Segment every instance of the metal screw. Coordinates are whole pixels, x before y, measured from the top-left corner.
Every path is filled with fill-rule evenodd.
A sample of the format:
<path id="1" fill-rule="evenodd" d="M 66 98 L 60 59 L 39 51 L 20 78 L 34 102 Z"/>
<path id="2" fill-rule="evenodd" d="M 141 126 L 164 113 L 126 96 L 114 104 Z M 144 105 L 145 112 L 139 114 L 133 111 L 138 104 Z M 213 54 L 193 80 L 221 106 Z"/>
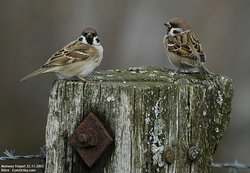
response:
<path id="1" fill-rule="evenodd" d="M 80 143 L 85 144 L 90 140 L 90 136 L 84 133 L 80 133 L 79 135 L 78 133 L 78 138 Z"/>
<path id="2" fill-rule="evenodd" d="M 196 160 L 199 154 L 199 149 L 195 146 L 191 146 L 189 149 L 187 155 L 188 153 L 188 158 L 192 161 Z"/>
<path id="3" fill-rule="evenodd" d="M 172 164 L 175 160 L 175 154 L 172 150 L 168 149 L 165 154 L 165 159 L 167 163 L 168 164 Z"/>
<path id="4" fill-rule="evenodd" d="M 81 130 L 76 131 L 77 136 L 78 140 L 79 143 L 81 147 L 85 148 L 88 147 L 92 147 L 97 145 L 97 138 L 95 130 L 92 128 L 85 128 L 87 129 L 83 129 L 80 131 Z"/>

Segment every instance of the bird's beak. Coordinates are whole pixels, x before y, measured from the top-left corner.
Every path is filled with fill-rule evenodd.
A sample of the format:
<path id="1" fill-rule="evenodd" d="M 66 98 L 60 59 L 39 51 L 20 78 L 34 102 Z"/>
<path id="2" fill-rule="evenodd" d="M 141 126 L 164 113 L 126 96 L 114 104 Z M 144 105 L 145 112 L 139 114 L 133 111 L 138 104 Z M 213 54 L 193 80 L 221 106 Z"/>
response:
<path id="1" fill-rule="evenodd" d="M 88 38 L 93 38 L 93 35 L 90 33 L 89 33 L 85 36 Z"/>
<path id="2" fill-rule="evenodd" d="M 169 29 L 171 28 L 171 26 L 169 22 L 163 24 Z"/>

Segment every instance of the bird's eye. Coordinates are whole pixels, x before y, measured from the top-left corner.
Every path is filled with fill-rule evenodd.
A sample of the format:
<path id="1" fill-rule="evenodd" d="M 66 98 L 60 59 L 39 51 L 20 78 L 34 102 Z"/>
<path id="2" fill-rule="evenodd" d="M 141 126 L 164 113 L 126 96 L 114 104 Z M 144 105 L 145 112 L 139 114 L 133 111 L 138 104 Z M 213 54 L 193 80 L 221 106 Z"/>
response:
<path id="1" fill-rule="evenodd" d="M 83 39 L 81 36 L 78 40 L 78 41 L 82 41 Z"/>
<path id="2" fill-rule="evenodd" d="M 96 38 L 96 42 L 99 43 L 100 41 L 100 39 L 98 38 Z"/>
<path id="3" fill-rule="evenodd" d="M 175 34 L 179 34 L 181 32 L 178 30 L 173 30 L 174 35 Z"/>

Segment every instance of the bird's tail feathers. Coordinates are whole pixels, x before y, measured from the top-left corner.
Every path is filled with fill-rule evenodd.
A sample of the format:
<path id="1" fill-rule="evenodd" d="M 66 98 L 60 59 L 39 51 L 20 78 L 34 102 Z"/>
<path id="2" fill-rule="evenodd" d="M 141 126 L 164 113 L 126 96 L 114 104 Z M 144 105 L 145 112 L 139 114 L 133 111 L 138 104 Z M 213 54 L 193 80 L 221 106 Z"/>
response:
<path id="1" fill-rule="evenodd" d="M 207 78 L 209 76 L 210 72 L 202 65 L 201 65 L 197 67 L 198 70 L 201 75 L 205 78 Z"/>
<path id="2" fill-rule="evenodd" d="M 48 72 L 48 69 L 46 68 L 41 68 L 37 70 L 26 76 L 21 79 L 20 78 L 20 82 L 24 81 L 31 78 L 36 76 L 40 74 L 43 74 Z"/>

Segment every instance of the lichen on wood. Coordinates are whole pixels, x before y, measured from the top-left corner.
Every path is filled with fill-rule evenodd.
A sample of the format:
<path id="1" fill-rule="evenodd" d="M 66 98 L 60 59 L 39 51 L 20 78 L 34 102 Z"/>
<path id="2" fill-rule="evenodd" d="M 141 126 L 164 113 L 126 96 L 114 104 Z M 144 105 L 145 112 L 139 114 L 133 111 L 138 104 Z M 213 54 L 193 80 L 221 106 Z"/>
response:
<path id="1" fill-rule="evenodd" d="M 210 172 L 210 166 L 216 147 L 228 126 L 230 120 L 231 104 L 233 93 L 232 80 L 228 77 L 212 74 L 209 80 L 201 80 L 199 74 L 179 74 L 165 68 L 148 66 L 150 67 L 138 67 L 121 70 L 122 69 L 95 72 L 88 78 L 88 82 L 84 84 L 79 81 L 71 81 L 59 80 L 55 82 L 50 95 L 48 120 L 47 124 L 46 133 L 47 159 L 46 168 L 46 173 L 57 172 L 82 172 L 97 173 L 101 172 L 114 173 L 172 173 L 176 172 L 195 173 L 206 173 Z M 68 139 L 75 129 L 89 112 L 95 113 L 114 138 L 114 143 L 102 156 L 92 169 L 87 167 L 76 152 L 69 144 Z M 188 157 L 188 149 L 193 146 L 197 147 L 199 151 L 198 157 L 192 161 Z M 175 156 L 173 163 L 168 165 L 165 160 L 165 152 L 170 149 Z"/>

